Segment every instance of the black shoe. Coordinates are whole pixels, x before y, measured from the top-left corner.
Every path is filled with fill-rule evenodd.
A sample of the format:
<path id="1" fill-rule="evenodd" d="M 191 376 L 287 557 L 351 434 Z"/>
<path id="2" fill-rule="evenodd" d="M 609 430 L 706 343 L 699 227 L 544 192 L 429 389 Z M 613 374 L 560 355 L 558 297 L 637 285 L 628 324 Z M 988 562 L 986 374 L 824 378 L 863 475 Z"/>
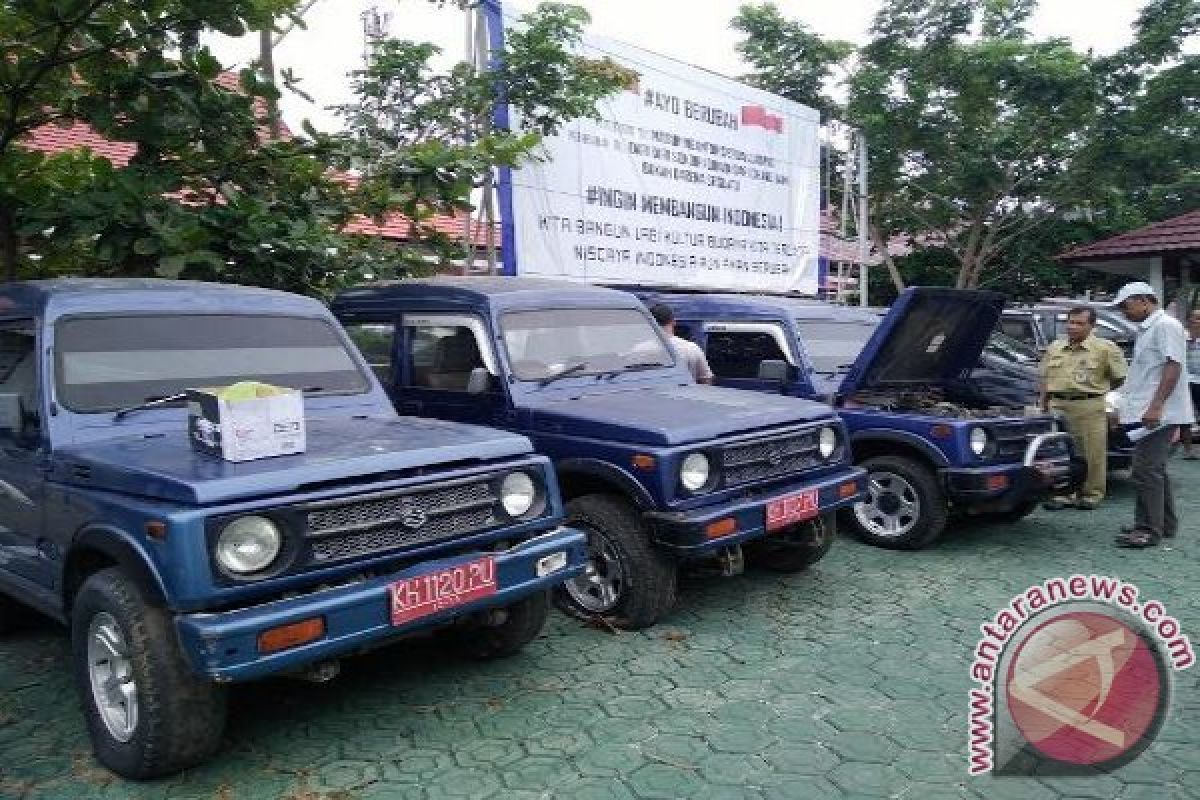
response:
<path id="1" fill-rule="evenodd" d="M 1062 498 L 1053 498 L 1043 503 L 1043 508 L 1048 511 L 1059 511 L 1074 505 L 1074 501 Z"/>
<path id="2" fill-rule="evenodd" d="M 1157 545 L 1161 542 L 1161 537 L 1157 534 L 1151 531 L 1145 529 L 1135 528 L 1116 537 L 1116 542 L 1117 546 L 1126 548 L 1141 549 Z"/>
<path id="3" fill-rule="evenodd" d="M 1133 525 L 1128 525 L 1126 526 L 1122 526 L 1120 530 L 1122 535 L 1129 534 L 1139 529 Z M 1173 538 L 1177 535 L 1177 530 L 1172 530 L 1163 532 L 1163 538 Z"/>

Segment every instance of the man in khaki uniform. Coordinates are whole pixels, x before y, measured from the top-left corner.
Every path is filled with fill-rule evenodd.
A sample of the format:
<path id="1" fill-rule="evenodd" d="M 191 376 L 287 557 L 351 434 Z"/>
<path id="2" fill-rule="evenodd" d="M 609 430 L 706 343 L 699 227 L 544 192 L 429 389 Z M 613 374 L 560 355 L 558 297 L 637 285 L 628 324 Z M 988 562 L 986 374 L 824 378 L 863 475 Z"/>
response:
<path id="1" fill-rule="evenodd" d="M 1053 499 L 1044 505 L 1050 511 L 1067 507 L 1094 510 L 1105 496 L 1107 474 L 1107 438 L 1108 422 L 1105 405 L 1105 395 L 1122 384 L 1127 374 L 1127 364 L 1117 344 L 1093 335 L 1096 319 L 1095 310 L 1088 308 L 1075 308 L 1068 313 L 1067 338 L 1054 341 L 1049 347 L 1042 362 L 1041 406 L 1045 411 L 1053 410 L 1065 416 L 1068 428 L 1075 437 L 1088 464 L 1088 478 L 1077 497 Z"/>

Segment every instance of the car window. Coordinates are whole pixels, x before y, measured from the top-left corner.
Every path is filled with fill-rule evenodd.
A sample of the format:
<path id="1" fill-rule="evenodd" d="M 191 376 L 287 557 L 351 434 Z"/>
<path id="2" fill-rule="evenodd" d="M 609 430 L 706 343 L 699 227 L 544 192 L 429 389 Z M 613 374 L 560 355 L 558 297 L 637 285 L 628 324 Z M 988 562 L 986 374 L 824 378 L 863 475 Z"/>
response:
<path id="1" fill-rule="evenodd" d="M 878 325 L 875 321 L 844 321 L 840 322 L 797 320 L 796 325 L 804 347 L 812 363 L 814 371 L 825 374 L 835 374 L 849 368 L 857 358 Z"/>
<path id="2" fill-rule="evenodd" d="M 411 366 L 412 374 L 411 385 L 415 387 L 451 391 L 467 391 L 473 369 L 486 368 L 475 332 L 468 326 L 419 323 L 407 325 L 409 332 L 406 357 Z"/>
<path id="3" fill-rule="evenodd" d="M 759 365 L 766 360 L 788 361 L 787 355 L 783 351 L 774 336 L 764 332 L 710 332 L 707 337 L 705 351 L 710 366 L 715 376 L 722 378 L 756 378 L 759 373 Z"/>
<path id="4" fill-rule="evenodd" d="M 19 398 L 22 427 L 22 433 L 29 434 L 39 425 L 40 394 L 36 362 L 36 338 L 32 329 L 19 328 L 0 330 L 0 393 L 15 395 Z"/>
<path id="5" fill-rule="evenodd" d="M 111 411 L 182 393 L 188 389 L 222 386 L 252 379 L 315 394 L 357 394 L 366 392 L 371 385 L 331 321 L 320 318 L 244 314 L 232 315 L 179 314 L 71 317 L 60 320 L 56 326 L 55 361 L 58 399 L 70 410 L 85 413 Z"/>
<path id="6" fill-rule="evenodd" d="M 1002 318 L 999 325 L 1000 330 L 1008 336 L 1030 344 L 1036 344 L 1036 337 L 1033 331 L 1032 321 L 1024 319 Z"/>
<path id="7" fill-rule="evenodd" d="M 388 323 L 365 323 L 345 326 L 348 334 L 380 381 L 386 386 L 392 385 L 393 373 L 393 360 L 392 356 L 394 343 L 395 325 Z"/>
<path id="8" fill-rule="evenodd" d="M 567 309 L 512 312 L 504 314 L 501 320 L 502 334 L 513 372 L 521 380 L 541 380 L 568 369 L 574 374 L 598 374 L 658 366 L 669 367 L 674 365 L 674 357 L 667 349 L 656 326 L 648 315 L 633 309 Z"/>

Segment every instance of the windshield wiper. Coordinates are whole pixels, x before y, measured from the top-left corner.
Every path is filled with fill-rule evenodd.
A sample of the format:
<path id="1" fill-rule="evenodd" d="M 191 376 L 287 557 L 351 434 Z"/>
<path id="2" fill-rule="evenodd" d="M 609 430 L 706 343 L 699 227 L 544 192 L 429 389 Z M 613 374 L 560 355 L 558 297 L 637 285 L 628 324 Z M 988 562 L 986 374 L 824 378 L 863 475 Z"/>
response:
<path id="1" fill-rule="evenodd" d="M 558 380 L 581 372 L 587 368 L 586 362 L 579 362 L 543 378 L 539 382 L 539 386 L 544 387 Z"/>
<path id="2" fill-rule="evenodd" d="M 661 367 L 668 367 L 672 365 L 659 361 L 647 361 L 645 362 L 636 362 L 624 365 L 619 372 L 649 369 Z"/>
<path id="3" fill-rule="evenodd" d="M 113 421 L 117 421 L 135 412 L 143 410 L 150 410 L 166 404 L 179 401 L 186 398 L 186 392 L 173 395 L 160 397 L 152 397 L 145 399 L 142 403 L 117 410 L 114 414 Z"/>

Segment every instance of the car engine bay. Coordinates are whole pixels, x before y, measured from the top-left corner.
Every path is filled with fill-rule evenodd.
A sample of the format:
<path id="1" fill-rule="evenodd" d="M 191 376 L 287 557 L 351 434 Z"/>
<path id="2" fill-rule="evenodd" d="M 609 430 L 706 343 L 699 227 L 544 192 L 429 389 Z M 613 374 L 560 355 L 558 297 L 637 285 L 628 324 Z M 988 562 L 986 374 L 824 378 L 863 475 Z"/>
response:
<path id="1" fill-rule="evenodd" d="M 856 393 L 844 403 L 846 408 L 867 408 L 895 412 L 909 412 L 944 418 L 977 419 L 1025 417 L 1029 414 L 1023 406 L 996 406 L 978 407 L 948 398 L 942 388 L 916 388 L 909 390 L 872 390 Z"/>

